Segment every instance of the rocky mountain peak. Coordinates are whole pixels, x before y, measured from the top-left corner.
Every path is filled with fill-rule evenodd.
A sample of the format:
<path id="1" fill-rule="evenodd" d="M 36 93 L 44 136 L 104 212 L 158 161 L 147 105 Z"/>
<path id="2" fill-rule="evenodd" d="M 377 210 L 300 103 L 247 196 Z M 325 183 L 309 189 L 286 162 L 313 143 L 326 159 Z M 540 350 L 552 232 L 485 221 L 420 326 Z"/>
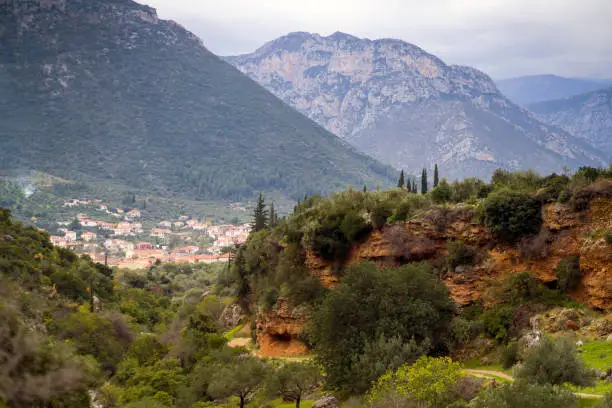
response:
<path id="1" fill-rule="evenodd" d="M 541 171 L 559 171 L 563 165 L 603 163 L 597 152 L 559 129 L 543 125 L 529 112 L 515 105 L 501 94 L 489 76 L 473 68 L 446 64 L 441 59 L 410 43 L 395 39 L 362 39 L 339 32 L 326 37 L 307 33 L 293 33 L 268 43 L 250 54 L 225 59 L 296 109 L 363 151 L 399 168 L 416 171 L 425 165 L 436 163 L 453 171 L 452 177 L 475 176 L 488 177 L 496 167 L 519 168 L 532 167 Z"/>

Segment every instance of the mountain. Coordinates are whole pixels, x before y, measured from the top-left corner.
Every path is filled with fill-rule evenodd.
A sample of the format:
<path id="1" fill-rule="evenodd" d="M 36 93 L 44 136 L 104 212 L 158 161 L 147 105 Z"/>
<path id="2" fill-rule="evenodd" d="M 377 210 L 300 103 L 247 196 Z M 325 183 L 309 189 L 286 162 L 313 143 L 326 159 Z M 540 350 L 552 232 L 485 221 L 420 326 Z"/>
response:
<path id="1" fill-rule="evenodd" d="M 604 152 L 612 159 L 612 87 L 579 95 L 569 98 L 550 101 L 529 105 L 528 108 L 544 121 L 562 128 L 576 136 L 583 138 Z"/>
<path id="2" fill-rule="evenodd" d="M 198 38 L 174 22 L 158 19 L 155 10 L 128 0 L 4 0 L 0 19 L 0 170 L 38 170 L 69 179 L 108 180 L 169 195 L 177 194 L 203 199 L 235 199 L 255 196 L 257 191 L 278 191 L 294 198 L 310 193 L 331 191 L 348 185 L 387 185 L 394 170 L 362 154 L 279 100 L 257 84 L 207 50 Z"/>
<path id="3" fill-rule="evenodd" d="M 510 79 L 500 80 L 496 82 L 498 89 L 506 96 L 515 103 L 524 106 L 535 103 L 565 98 L 600 89 L 612 85 L 611 81 L 594 79 L 572 78 L 568 78 L 552 75 L 535 75 L 531 76 L 524 76 Z"/>
<path id="4" fill-rule="evenodd" d="M 542 124 L 529 112 L 517 106 L 501 94 L 488 76 L 472 68 L 447 65 L 438 58 L 411 44 L 393 39 L 368 40 L 358 38 L 339 32 L 327 37 L 299 31 L 269 42 L 251 54 L 224 58 L 296 109 L 352 144 L 360 150 L 396 167 L 416 172 L 422 167 L 438 163 L 444 176 L 451 178 L 475 176 L 487 177 L 497 168 L 533 168 L 542 172 L 558 171 L 565 165 L 572 167 L 584 164 L 599 165 L 605 163 L 596 150 L 559 129 Z"/>

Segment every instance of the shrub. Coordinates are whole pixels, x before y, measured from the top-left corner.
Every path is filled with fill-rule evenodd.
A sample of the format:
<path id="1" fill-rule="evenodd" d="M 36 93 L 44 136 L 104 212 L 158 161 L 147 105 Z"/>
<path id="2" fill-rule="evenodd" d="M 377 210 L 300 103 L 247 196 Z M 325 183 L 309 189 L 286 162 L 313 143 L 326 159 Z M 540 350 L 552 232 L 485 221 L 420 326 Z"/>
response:
<path id="1" fill-rule="evenodd" d="M 412 365 L 405 364 L 395 372 L 390 371 L 380 377 L 369 392 L 366 399 L 371 406 L 389 406 L 388 404 L 380 405 L 380 402 L 384 402 L 389 394 L 403 396 L 408 403 L 401 406 L 417 406 L 446 407 L 459 398 L 456 392 L 457 383 L 464 377 L 460 364 L 452 361 L 449 357 L 435 358 L 423 356 Z"/>
<path id="2" fill-rule="evenodd" d="M 453 304 L 448 295 L 448 288 L 436 279 L 432 272 L 431 266 L 425 263 L 408 265 L 398 268 L 386 269 L 381 273 L 374 263 L 354 264 L 348 268 L 339 286 L 334 290 L 329 292 L 319 308 L 313 313 L 309 330 L 310 337 L 317 353 L 317 357 L 326 370 L 328 385 L 348 391 L 352 391 L 362 383 L 361 378 L 357 385 L 353 374 L 357 356 L 363 354 L 366 344 L 375 342 L 381 337 L 399 336 L 405 344 L 412 338 L 421 345 L 428 341 L 435 347 L 442 344 L 453 313 Z"/>
<path id="3" fill-rule="evenodd" d="M 580 258 L 577 256 L 570 256 L 560 260 L 557 266 L 554 270 L 557 278 L 557 285 L 560 290 L 565 292 L 570 291 L 576 288 L 580 282 L 582 277 L 582 273 L 580 267 Z"/>
<path id="4" fill-rule="evenodd" d="M 452 320 L 449 332 L 449 348 L 453 349 L 459 347 L 468 343 L 482 333 L 484 329 L 483 321 L 479 320 L 468 320 L 462 317 L 456 317 Z"/>
<path id="5" fill-rule="evenodd" d="M 446 261 L 448 270 L 452 272 L 457 266 L 464 265 L 473 265 L 477 256 L 477 252 L 475 248 L 466 245 L 461 241 L 451 241 L 446 244 L 446 248 L 448 253 Z"/>
<path id="6" fill-rule="evenodd" d="M 53 273 L 50 277 L 51 282 L 54 284 L 58 293 L 73 300 L 84 300 L 89 298 L 88 288 L 86 283 L 79 277 L 68 271 L 61 270 Z"/>
<path id="7" fill-rule="evenodd" d="M 521 239 L 518 245 L 521 259 L 536 260 L 545 258 L 549 255 L 548 244 L 551 238 L 551 236 L 548 230 L 543 227 L 538 234 L 538 235 Z"/>
<path id="8" fill-rule="evenodd" d="M 429 193 L 433 202 L 437 204 L 441 204 L 446 203 L 451 201 L 451 196 L 452 194 L 451 187 L 445 179 L 443 179 L 438 186 L 433 188 Z"/>
<path id="9" fill-rule="evenodd" d="M 518 361 L 519 347 L 518 342 L 512 341 L 505 346 L 502 352 L 501 358 L 501 362 L 504 369 L 508 369 L 512 367 Z"/>
<path id="10" fill-rule="evenodd" d="M 578 404 L 577 399 L 569 389 L 561 387 L 554 387 L 550 385 L 546 385 L 530 384 L 523 381 L 519 381 L 512 383 L 500 384 L 499 386 L 486 388 L 474 402 L 474 408 L 490 408 L 494 407 L 507 408 L 548 408 L 552 407 L 559 408 L 578 408 Z"/>
<path id="11" fill-rule="evenodd" d="M 484 204 L 484 222 L 494 236 L 499 239 L 506 242 L 514 242 L 523 237 L 537 233 L 540 229 L 542 223 L 541 206 L 537 200 L 526 194 L 508 190 L 502 190 L 489 195 Z"/>
<path id="12" fill-rule="evenodd" d="M 515 304 L 519 304 L 526 303 L 540 299 L 546 288 L 535 278 L 528 272 L 523 272 L 519 273 L 513 274 L 502 282 L 502 288 L 508 301 Z"/>
<path id="13" fill-rule="evenodd" d="M 544 384 L 561 385 L 567 382 L 579 386 L 587 386 L 592 384 L 594 380 L 594 372 L 586 367 L 584 361 L 579 357 L 575 347 L 574 342 L 567 338 L 561 338 L 555 339 L 548 337 L 543 337 L 538 346 L 531 349 L 524 360 L 522 368 L 517 372 L 516 377 L 519 379 L 523 379 L 531 383 Z"/>
<path id="14" fill-rule="evenodd" d="M 514 316 L 515 311 L 512 306 L 499 305 L 485 311 L 482 316 L 485 333 L 492 337 L 497 341 L 501 343 L 507 341 L 510 329 Z"/>

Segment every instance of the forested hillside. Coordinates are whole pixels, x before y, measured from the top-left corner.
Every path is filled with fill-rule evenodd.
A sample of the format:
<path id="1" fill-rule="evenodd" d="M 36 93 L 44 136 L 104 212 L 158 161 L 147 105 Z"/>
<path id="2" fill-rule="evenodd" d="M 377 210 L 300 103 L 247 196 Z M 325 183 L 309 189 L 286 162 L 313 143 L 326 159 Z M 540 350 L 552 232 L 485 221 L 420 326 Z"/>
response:
<path id="1" fill-rule="evenodd" d="M 237 248 L 231 264 L 205 265 L 154 264 L 144 271 L 113 270 L 50 244 L 48 234 L 13 221 L 8 211 L 0 209 L 0 408 L 80 408 L 94 406 L 103 408 L 264 407 L 310 406 L 317 399 L 337 407 L 342 399 L 348 406 L 381 407 L 392 406 L 506 408 L 544 407 L 577 408 L 578 392 L 596 399 L 611 391 L 606 379 L 612 366 L 608 353 L 610 293 L 605 293 L 606 261 L 612 241 L 608 211 L 612 193 L 610 170 L 584 168 L 571 177 L 556 175 L 541 177 L 533 173 L 496 172 L 491 184 L 472 179 L 450 184 L 443 179 L 427 194 L 408 192 L 405 187 L 375 192 L 349 190 L 328 198 L 313 196 L 300 203 L 288 218 L 269 218 L 262 201 L 256 210 L 254 231 L 245 245 Z M 552 280 L 527 269 L 505 273 L 496 262 L 497 250 L 518 255 L 511 265 L 545 265 L 550 258 L 555 264 Z M 456 286 L 469 284 L 482 265 L 488 265 L 484 296 L 467 299 L 457 296 Z M 264 358 L 272 348 L 299 341 L 310 354 L 293 360 Z M 515 383 L 489 387 L 481 376 L 508 376 L 497 363 L 514 370 Z M 569 254 L 575 249 L 564 244 L 579 237 L 583 250 L 578 257 L 557 258 L 558 242 Z M 581 354 L 567 336 L 585 341 Z M 384 236 L 391 239 L 395 253 L 385 252 Z M 590 303 L 597 298 L 592 311 L 577 302 Z M 584 399 L 592 407 L 600 401 Z M 607 407 L 608 396 L 598 407 Z"/>
<path id="2" fill-rule="evenodd" d="M 167 195 L 174 194 L 208 200 L 254 198 L 258 191 L 276 191 L 295 199 L 305 194 L 328 192 L 352 185 L 388 186 L 390 169 L 350 148 L 340 140 L 283 103 L 207 50 L 198 38 L 172 21 L 159 20 L 154 9 L 126 0 L 88 0 L 26 1 L 3 1 L 0 23 L 0 110 L 4 113 L 0 122 L 0 170 L 39 170 L 71 180 L 94 181 L 106 180 Z"/>

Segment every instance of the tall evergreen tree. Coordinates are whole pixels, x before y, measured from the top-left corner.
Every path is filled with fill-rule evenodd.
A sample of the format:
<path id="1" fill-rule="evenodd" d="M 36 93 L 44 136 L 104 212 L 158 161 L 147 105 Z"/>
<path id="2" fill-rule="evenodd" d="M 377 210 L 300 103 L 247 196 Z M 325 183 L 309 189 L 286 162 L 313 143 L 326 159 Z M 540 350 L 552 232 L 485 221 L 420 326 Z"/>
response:
<path id="1" fill-rule="evenodd" d="M 397 187 L 400 188 L 404 188 L 405 184 L 405 177 L 404 172 L 402 169 L 401 171 L 398 182 Z"/>
<path id="2" fill-rule="evenodd" d="M 257 232 L 267 228 L 268 224 L 268 212 L 265 207 L 265 200 L 260 192 L 257 202 L 256 206 L 254 210 L 253 217 L 252 231 Z"/>
<path id="3" fill-rule="evenodd" d="M 271 203 L 270 205 L 269 216 L 269 227 L 272 228 L 276 227 L 278 224 L 278 216 L 275 210 L 274 203 Z"/>
<path id="4" fill-rule="evenodd" d="M 418 191 L 416 181 L 416 177 L 413 177 L 412 182 L 412 193 L 418 193 Z"/>
<path id="5" fill-rule="evenodd" d="M 437 187 L 439 183 L 439 176 L 438 167 L 436 163 L 434 169 L 434 173 L 433 186 L 436 187 Z"/>
<path id="6" fill-rule="evenodd" d="M 363 190 L 363 192 L 366 193 L 367 191 L 367 187 L 364 183 Z"/>
<path id="7" fill-rule="evenodd" d="M 426 195 L 428 188 L 427 171 L 424 167 L 422 171 L 421 182 L 421 193 Z"/>
<path id="8" fill-rule="evenodd" d="M 406 188 L 409 193 L 412 192 L 412 183 L 411 176 L 409 176 L 406 183 Z"/>

